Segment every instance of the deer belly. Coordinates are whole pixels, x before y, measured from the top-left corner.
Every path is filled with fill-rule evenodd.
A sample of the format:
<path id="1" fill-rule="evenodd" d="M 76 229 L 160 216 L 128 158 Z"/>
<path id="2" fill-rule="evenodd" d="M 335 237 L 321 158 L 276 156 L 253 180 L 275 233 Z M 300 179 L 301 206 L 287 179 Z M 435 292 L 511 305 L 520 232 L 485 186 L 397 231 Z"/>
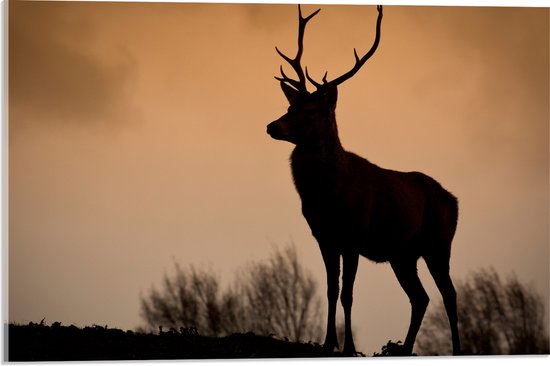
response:
<path id="1" fill-rule="evenodd" d="M 385 262 L 391 260 L 392 256 L 396 254 L 417 257 L 419 256 L 419 247 L 418 243 L 421 241 L 419 231 L 406 229 L 401 225 L 385 226 L 379 228 L 372 228 L 367 232 L 365 232 L 361 239 L 360 254 L 369 259 L 376 262 Z"/>
<path id="2" fill-rule="evenodd" d="M 372 245 L 372 243 L 366 243 L 360 247 L 360 255 L 372 261 L 379 263 L 386 262 L 390 260 L 391 256 L 391 252 L 383 245 Z"/>
<path id="3" fill-rule="evenodd" d="M 352 240 L 358 243 L 359 253 L 363 256 L 375 262 L 385 262 L 390 260 L 397 253 L 409 253 L 415 257 L 414 248 L 418 247 L 417 243 L 421 240 L 421 215 L 411 211 L 387 210 L 385 206 L 384 209 L 374 210 L 375 214 L 372 211 L 362 215 L 352 215 L 348 216 L 346 231 L 348 231 Z"/>

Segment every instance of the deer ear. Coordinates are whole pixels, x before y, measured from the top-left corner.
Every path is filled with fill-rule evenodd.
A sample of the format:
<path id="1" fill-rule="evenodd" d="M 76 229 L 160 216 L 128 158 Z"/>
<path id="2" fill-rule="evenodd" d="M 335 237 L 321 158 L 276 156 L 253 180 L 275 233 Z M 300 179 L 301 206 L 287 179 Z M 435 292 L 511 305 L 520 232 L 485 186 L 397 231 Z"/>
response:
<path id="1" fill-rule="evenodd" d="M 298 101 L 299 97 L 299 91 L 290 86 L 283 82 L 281 82 L 281 88 L 285 95 L 289 103 L 292 105 Z"/>

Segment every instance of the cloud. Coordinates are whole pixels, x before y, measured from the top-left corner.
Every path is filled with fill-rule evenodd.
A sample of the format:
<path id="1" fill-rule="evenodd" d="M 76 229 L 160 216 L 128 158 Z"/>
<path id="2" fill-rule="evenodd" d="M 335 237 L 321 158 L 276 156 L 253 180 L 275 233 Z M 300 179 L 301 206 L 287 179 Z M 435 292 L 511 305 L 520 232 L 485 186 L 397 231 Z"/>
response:
<path id="1" fill-rule="evenodd" d="M 135 66 L 132 57 L 122 46 L 114 47 L 110 56 L 102 59 L 98 53 L 95 29 L 88 19 L 92 14 L 86 11 L 74 12 L 74 4 L 22 2 L 11 2 L 10 7 L 9 38 L 9 91 L 11 116 L 27 116 L 27 118 L 10 118 L 11 129 L 19 127 L 21 123 L 49 123 L 56 122 L 70 125 L 110 120 L 122 102 L 126 102 Z"/>

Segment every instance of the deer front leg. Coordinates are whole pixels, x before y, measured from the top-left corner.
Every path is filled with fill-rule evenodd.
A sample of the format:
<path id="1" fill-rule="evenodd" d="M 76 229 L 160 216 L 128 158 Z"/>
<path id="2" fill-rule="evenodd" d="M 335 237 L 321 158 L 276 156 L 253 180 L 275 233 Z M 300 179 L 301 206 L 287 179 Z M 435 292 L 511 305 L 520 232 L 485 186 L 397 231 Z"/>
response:
<path id="1" fill-rule="evenodd" d="M 327 277 L 327 288 L 328 310 L 328 315 L 324 348 L 330 351 L 334 350 L 335 347 L 338 348 L 338 344 L 335 321 L 336 317 L 336 308 L 339 292 L 340 257 L 338 253 L 332 250 L 321 248 L 322 256 L 324 261 Z"/>
<path id="2" fill-rule="evenodd" d="M 356 350 L 354 344 L 352 333 L 351 320 L 351 313 L 353 298 L 353 288 L 357 270 L 359 257 L 359 253 L 351 253 L 349 254 L 343 254 L 343 283 L 341 297 L 341 302 L 344 310 L 345 324 L 345 341 L 343 350 L 344 354 L 355 354 Z"/>

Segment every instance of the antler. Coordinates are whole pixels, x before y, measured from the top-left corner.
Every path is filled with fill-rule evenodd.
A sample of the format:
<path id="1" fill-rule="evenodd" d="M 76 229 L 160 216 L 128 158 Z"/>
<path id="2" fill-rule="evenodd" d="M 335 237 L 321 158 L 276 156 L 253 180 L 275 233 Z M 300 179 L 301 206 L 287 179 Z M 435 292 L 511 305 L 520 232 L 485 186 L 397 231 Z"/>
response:
<path id="1" fill-rule="evenodd" d="M 352 69 L 347 72 L 339 77 L 327 83 L 327 74 L 326 72 L 323 78 L 323 84 L 318 83 L 310 77 L 308 73 L 306 67 L 306 75 L 308 80 L 318 89 L 329 86 L 327 85 L 335 86 L 339 85 L 353 76 L 375 52 L 378 46 L 380 39 L 380 35 L 381 23 L 383 15 L 382 9 L 382 5 L 377 5 L 378 15 L 376 29 L 376 34 L 374 42 L 371 48 L 363 57 L 359 58 L 356 50 L 354 47 L 355 64 Z"/>
<path id="2" fill-rule="evenodd" d="M 306 81 L 306 77 L 303 70 L 301 66 L 301 58 L 303 51 L 303 43 L 304 33 L 307 22 L 317 14 L 321 9 L 316 10 L 315 12 L 304 18 L 302 14 L 300 5 L 298 5 L 299 13 L 298 47 L 298 50 L 295 58 L 293 60 L 284 54 L 276 47 L 278 54 L 290 64 L 295 71 L 298 77 L 298 81 L 291 79 L 284 73 L 282 65 L 281 64 L 280 70 L 282 77 L 274 77 L 279 81 L 288 83 L 299 91 L 303 92 L 307 92 Z"/>

